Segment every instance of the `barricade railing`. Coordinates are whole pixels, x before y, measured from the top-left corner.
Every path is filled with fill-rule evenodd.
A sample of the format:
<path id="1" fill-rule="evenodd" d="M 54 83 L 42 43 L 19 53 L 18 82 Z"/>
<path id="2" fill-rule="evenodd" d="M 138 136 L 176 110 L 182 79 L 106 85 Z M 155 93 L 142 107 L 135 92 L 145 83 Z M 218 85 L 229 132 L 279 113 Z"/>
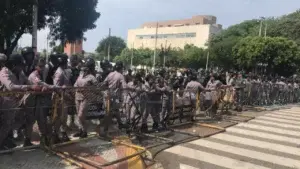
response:
<path id="1" fill-rule="evenodd" d="M 243 86 L 235 89 L 232 93 L 233 102 L 238 105 L 255 106 L 264 106 L 283 105 L 295 103 L 299 102 L 300 94 L 300 89 L 295 87 L 291 85 L 285 85 L 287 86 L 266 82 L 263 82 L 259 83 L 252 83 L 248 86 Z"/>

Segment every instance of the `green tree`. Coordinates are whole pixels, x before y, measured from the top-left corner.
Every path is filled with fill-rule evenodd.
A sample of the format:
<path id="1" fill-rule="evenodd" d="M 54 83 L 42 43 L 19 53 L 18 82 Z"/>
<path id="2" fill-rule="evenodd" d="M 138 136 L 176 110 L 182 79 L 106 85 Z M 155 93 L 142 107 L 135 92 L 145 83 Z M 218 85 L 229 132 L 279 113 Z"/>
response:
<path id="1" fill-rule="evenodd" d="M 290 40 L 286 38 L 280 37 L 247 37 L 242 39 L 234 46 L 233 51 L 234 58 L 235 58 L 237 63 L 246 68 L 253 68 L 260 64 L 267 64 L 267 73 L 278 73 L 276 74 L 287 76 L 295 73 L 300 62 L 299 49 L 295 41 Z"/>
<path id="2" fill-rule="evenodd" d="M 220 66 L 226 69 L 230 69 L 235 67 L 235 62 L 233 58 L 232 49 L 239 40 L 244 37 L 251 35 L 257 35 L 259 34 L 259 30 L 260 20 L 259 20 L 253 19 L 255 20 L 250 20 L 242 22 L 242 23 L 231 26 L 228 28 L 215 35 L 209 40 L 208 44 L 210 55 L 210 62 L 213 62 L 215 65 Z"/>
<path id="3" fill-rule="evenodd" d="M 197 47 L 193 45 L 186 45 L 184 48 L 183 63 L 185 64 L 182 66 L 186 67 L 193 68 L 197 69 L 201 67 L 205 67 L 206 63 L 206 54 L 207 52 L 202 48 Z"/>
<path id="4" fill-rule="evenodd" d="M 38 0 L 38 30 L 39 29 L 45 28 L 47 25 L 50 29 L 50 33 L 52 41 L 60 40 L 63 45 L 67 41 L 73 42 L 78 39 L 82 39 L 84 34 L 87 30 L 92 29 L 96 27 L 95 22 L 101 14 L 95 11 L 97 4 L 97 0 L 50 0 Z M 0 51 L 5 53 L 9 55 L 13 50 L 16 46 L 19 39 L 25 33 L 30 33 L 32 30 L 32 7 L 37 1 L 35 0 L 0 0 Z"/>
<path id="5" fill-rule="evenodd" d="M 124 40 L 122 38 L 114 36 L 110 36 L 110 37 L 105 38 L 100 41 L 96 50 L 96 52 L 102 55 L 107 56 L 108 56 L 108 50 L 110 47 L 110 59 L 113 60 L 116 56 L 120 55 L 123 50 L 124 49 L 126 48 L 126 44 Z"/>

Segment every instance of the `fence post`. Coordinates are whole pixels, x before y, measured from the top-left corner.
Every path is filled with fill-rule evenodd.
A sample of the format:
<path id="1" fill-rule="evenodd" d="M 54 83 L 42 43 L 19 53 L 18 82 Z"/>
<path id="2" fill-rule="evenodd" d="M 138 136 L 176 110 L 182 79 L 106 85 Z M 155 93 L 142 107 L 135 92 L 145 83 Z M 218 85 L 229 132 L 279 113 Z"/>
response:
<path id="1" fill-rule="evenodd" d="M 110 92 L 108 89 L 107 94 L 106 106 L 107 110 L 106 108 L 108 115 L 110 112 Z"/>
<path id="2" fill-rule="evenodd" d="M 174 115 L 175 113 L 175 108 L 176 102 L 175 104 L 176 100 L 176 92 L 177 91 L 173 90 L 172 99 L 172 111 Z"/>
<path id="3" fill-rule="evenodd" d="M 200 93 L 201 93 L 199 89 L 197 90 L 196 99 L 196 107 L 195 105 L 196 109 L 196 114 L 200 112 Z"/>

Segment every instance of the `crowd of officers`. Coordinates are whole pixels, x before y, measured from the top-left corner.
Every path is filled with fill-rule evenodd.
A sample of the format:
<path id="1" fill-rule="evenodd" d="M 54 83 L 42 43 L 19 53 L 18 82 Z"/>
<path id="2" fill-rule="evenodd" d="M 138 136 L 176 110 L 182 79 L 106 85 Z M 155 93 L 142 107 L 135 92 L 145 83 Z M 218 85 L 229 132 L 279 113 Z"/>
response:
<path id="1" fill-rule="evenodd" d="M 214 107 L 213 111 L 208 111 L 207 116 L 215 117 L 217 108 L 217 101 L 220 97 L 219 93 L 219 89 L 231 91 L 242 91 L 239 97 L 245 97 L 244 94 L 254 89 L 255 84 L 261 84 L 260 80 L 253 78 L 244 78 L 239 74 L 228 74 L 224 77 L 216 74 L 211 74 L 203 76 L 198 72 L 189 69 L 184 71 L 179 76 L 177 71 L 167 71 L 163 69 L 156 72 L 147 74 L 142 70 L 133 75 L 130 69 L 125 76 L 122 62 L 117 62 L 114 67 L 107 61 L 101 62 L 102 72 L 95 72 L 95 60 L 90 57 L 81 60 L 76 55 L 69 57 L 64 54 L 51 54 L 48 60 L 36 56 L 32 48 L 27 47 L 22 50 L 22 54 L 13 54 L 7 57 L 6 55 L 0 53 L 0 85 L 2 94 L 0 96 L 0 149 L 9 149 L 16 146 L 12 139 L 14 131 L 21 131 L 24 136 L 24 142 L 23 146 L 32 146 L 31 139 L 34 123 L 37 122 L 39 128 L 41 145 L 47 146 L 53 144 L 70 141 L 67 130 L 71 123 L 75 121 L 79 131 L 72 136 L 76 137 L 85 138 L 87 134 L 86 114 L 90 105 L 95 102 L 93 95 L 103 96 L 102 102 L 103 108 L 106 112 L 103 121 L 103 130 L 99 132 L 99 135 L 106 137 L 113 118 L 117 119 L 119 129 L 126 129 L 135 122 L 136 115 L 140 115 L 142 120 L 139 127 L 142 132 L 148 132 L 148 118 L 150 114 L 152 118 L 152 130 L 157 131 L 166 129 L 168 118 L 172 112 L 172 105 L 178 106 L 188 104 L 195 105 L 200 91 L 202 103 L 200 107 L 206 109 L 210 107 Z M 283 87 L 282 91 L 290 87 L 290 84 L 285 84 L 282 79 L 275 83 Z M 4 94 L 8 92 L 23 92 L 26 91 L 33 91 L 36 93 L 18 94 Z M 56 111 L 50 111 L 54 101 L 58 100 L 58 107 Z M 83 90 L 90 87 L 98 88 L 91 92 Z M 126 116 L 126 122 L 122 121 L 121 116 L 123 112 Z M 197 111 L 193 111 L 192 116 L 190 120 L 194 120 Z M 56 92 L 61 90 L 65 90 L 64 96 L 58 92 Z M 297 84 L 292 84 L 293 88 L 299 88 Z M 70 109 L 74 104 L 77 109 Z M 75 92 L 67 92 L 73 88 Z M 172 99 L 175 95 L 176 99 Z"/>

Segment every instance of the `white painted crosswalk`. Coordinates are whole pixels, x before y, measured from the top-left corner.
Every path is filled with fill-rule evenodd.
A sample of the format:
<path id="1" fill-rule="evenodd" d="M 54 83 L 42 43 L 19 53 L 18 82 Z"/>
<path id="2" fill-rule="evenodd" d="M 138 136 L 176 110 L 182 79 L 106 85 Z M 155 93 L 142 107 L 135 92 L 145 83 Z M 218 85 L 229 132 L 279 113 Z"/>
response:
<path id="1" fill-rule="evenodd" d="M 300 169 L 300 107 L 295 107 L 290 109 L 274 111 L 258 117 L 246 123 L 241 123 L 226 129 L 226 132 L 215 135 L 208 138 L 196 140 L 191 142 L 175 146 L 164 151 L 165 155 L 172 157 L 173 162 L 180 164 L 177 166 L 167 167 L 165 168 L 180 169 L 268 169 Z"/>

